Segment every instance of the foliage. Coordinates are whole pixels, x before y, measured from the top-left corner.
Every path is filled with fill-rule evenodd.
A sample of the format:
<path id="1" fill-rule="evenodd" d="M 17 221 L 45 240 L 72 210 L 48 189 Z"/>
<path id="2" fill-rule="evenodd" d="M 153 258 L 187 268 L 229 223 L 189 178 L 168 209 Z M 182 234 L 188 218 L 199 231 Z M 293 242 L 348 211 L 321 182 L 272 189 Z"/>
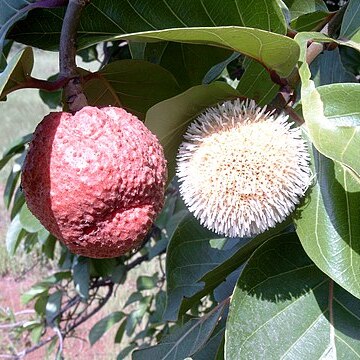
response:
<path id="1" fill-rule="evenodd" d="M 80 68 L 84 90 L 91 106 L 111 105 L 122 106 L 140 117 L 162 142 L 168 162 L 170 176 L 164 209 L 157 219 L 141 249 L 116 259 L 96 260 L 73 255 L 50 234 L 27 209 L 20 185 L 21 166 L 31 135 L 25 135 L 7 150 L 0 161 L 0 168 L 12 163 L 4 194 L 4 201 L 12 220 L 5 239 L 8 252 L 13 257 L 20 247 L 30 253 L 36 251 L 57 263 L 57 271 L 35 284 L 22 295 L 22 301 L 34 307 L 36 315 L 12 329 L 17 333 L 31 333 L 31 345 L 13 356 L 26 355 L 41 346 L 56 347 L 57 358 L 64 357 L 62 344 L 87 320 L 100 310 L 117 289 L 126 289 L 128 276 L 137 266 L 153 262 L 157 272 L 138 276 L 135 291 L 130 293 L 124 306 L 109 314 L 94 325 L 89 333 L 89 342 L 94 345 L 113 326 L 117 329 L 114 342 L 120 344 L 118 360 L 131 355 L 133 359 L 277 359 L 360 358 L 360 161 L 360 72 L 360 8 L 357 0 L 350 0 L 335 7 L 322 0 L 236 0 L 138 1 L 92 0 L 82 13 L 78 34 L 78 54 L 86 61 L 100 61 L 99 71 L 92 73 Z M 236 97 L 249 97 L 280 111 L 285 111 L 303 130 L 312 160 L 313 183 L 302 203 L 287 221 L 254 238 L 238 239 L 223 238 L 201 227 L 183 205 L 174 176 L 176 153 L 187 125 L 207 107 Z M 60 105 L 63 80 L 55 74 L 48 82 L 32 78 L 33 47 L 58 51 L 61 27 L 67 1 L 14 1 L 11 8 L 8 1 L 0 0 L 0 48 L 1 52 L 0 99 L 21 88 L 33 87 L 41 89 L 41 99 L 52 108 Z M 13 41 L 29 45 L 13 56 L 8 55 Z M 16 323 L 16 316 L 10 311 L 2 311 L 0 315 L 5 322 Z"/>

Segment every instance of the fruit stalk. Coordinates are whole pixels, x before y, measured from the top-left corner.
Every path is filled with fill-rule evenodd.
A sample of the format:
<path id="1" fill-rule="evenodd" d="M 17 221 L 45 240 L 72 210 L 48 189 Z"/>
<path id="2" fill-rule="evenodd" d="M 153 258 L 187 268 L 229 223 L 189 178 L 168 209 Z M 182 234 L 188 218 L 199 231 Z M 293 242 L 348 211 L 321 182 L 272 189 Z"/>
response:
<path id="1" fill-rule="evenodd" d="M 75 62 L 77 48 L 76 43 L 76 38 L 77 30 L 80 20 L 81 13 L 85 6 L 90 3 L 90 0 L 69 0 L 62 27 L 60 41 L 59 59 L 60 67 L 60 72 L 59 76 L 61 77 L 70 79 L 64 87 L 64 100 L 68 107 L 70 112 L 74 113 L 87 105 L 87 100 L 83 92 L 80 77 L 76 69 L 76 60 Z"/>

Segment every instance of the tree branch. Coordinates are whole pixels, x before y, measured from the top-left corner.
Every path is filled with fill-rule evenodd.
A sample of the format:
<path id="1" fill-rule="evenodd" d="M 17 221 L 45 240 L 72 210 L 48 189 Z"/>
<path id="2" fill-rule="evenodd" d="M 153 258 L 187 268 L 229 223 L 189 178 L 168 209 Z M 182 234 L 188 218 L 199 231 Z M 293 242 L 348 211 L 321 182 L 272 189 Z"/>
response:
<path id="1" fill-rule="evenodd" d="M 87 105 L 87 100 L 83 92 L 80 77 L 76 70 L 76 36 L 82 10 L 91 0 L 69 0 L 69 3 L 65 15 L 62 27 L 60 41 L 60 52 L 59 56 L 60 68 L 60 77 L 65 78 L 72 78 L 64 88 L 64 93 L 65 101 L 68 105 L 70 111 L 75 112 Z"/>
<path id="2" fill-rule="evenodd" d="M 287 78 L 288 85 L 281 86 L 281 88 L 279 92 L 273 101 L 272 106 L 276 108 L 284 109 L 295 97 L 293 91 L 299 83 L 300 79 L 298 69 L 295 69 L 291 75 Z M 320 33 L 327 35 L 331 37 L 335 34 L 339 27 L 345 11 L 347 7 L 346 3 L 336 14 L 331 17 L 329 22 L 324 26 Z M 322 43 L 313 42 L 307 47 L 306 58 L 306 62 L 310 65 L 324 50 L 328 48 L 328 44 Z M 292 114 L 294 120 L 299 122 L 300 126 L 304 121 L 299 117 L 297 117 Z M 280 85 L 281 85 L 279 81 L 272 80 Z"/>

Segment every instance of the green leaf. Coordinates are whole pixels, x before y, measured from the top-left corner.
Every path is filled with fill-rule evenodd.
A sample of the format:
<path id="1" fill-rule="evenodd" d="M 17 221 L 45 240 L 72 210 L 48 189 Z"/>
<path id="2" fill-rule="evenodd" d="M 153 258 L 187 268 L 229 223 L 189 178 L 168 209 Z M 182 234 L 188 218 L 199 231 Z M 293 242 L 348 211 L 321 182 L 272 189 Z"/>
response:
<path id="1" fill-rule="evenodd" d="M 216 0 L 185 0 L 180 2 L 176 0 L 168 0 L 164 2 L 160 0 L 149 1 L 145 0 L 130 2 L 124 0 L 112 1 L 111 3 L 100 0 L 92 0 L 82 13 L 77 39 L 79 49 L 84 48 L 101 41 L 114 39 L 118 34 L 164 29 L 195 26 L 245 26 L 259 28 L 269 31 L 286 34 L 286 23 L 279 4 L 277 0 L 266 0 L 266 7 L 263 0 L 252 0 L 251 3 L 246 3 L 242 0 L 224 0 L 220 3 Z M 60 34 L 64 13 L 63 9 L 57 10 L 36 10 L 31 12 L 25 20 L 16 24 L 9 36 L 17 41 L 53 51 L 58 49 Z"/>
<path id="2" fill-rule="evenodd" d="M 0 54 L 2 54 L 5 38 L 7 33 L 14 24 L 19 20 L 24 17 L 27 13 L 33 6 L 36 0 L 24 1 L 26 0 L 12 0 L 10 4 L 5 0 L 1 0 L 0 3 Z"/>
<path id="3" fill-rule="evenodd" d="M 158 279 L 158 274 L 156 273 L 152 276 L 139 276 L 137 279 L 137 290 L 139 291 L 152 289 L 155 287 L 156 287 Z"/>
<path id="4" fill-rule="evenodd" d="M 232 297 L 226 330 L 225 355 L 226 360 L 251 359 L 305 359 L 354 359 L 359 357 L 360 349 L 359 333 L 360 323 L 360 301 L 338 286 L 315 266 L 305 253 L 295 233 L 280 236 L 267 242 L 256 251 L 250 259 L 240 277 Z"/>
<path id="5" fill-rule="evenodd" d="M 74 279 L 75 288 L 77 292 L 83 300 L 87 300 L 89 295 L 90 272 L 89 271 L 89 259 L 87 258 L 75 256 L 72 269 L 73 271 L 73 281 Z"/>
<path id="6" fill-rule="evenodd" d="M 20 299 L 23 304 L 26 304 L 32 300 L 40 296 L 40 295 L 47 294 L 48 290 L 49 287 L 47 285 L 35 284 L 35 285 L 28 290 L 28 291 L 21 295 Z"/>
<path id="7" fill-rule="evenodd" d="M 230 51 L 220 48 L 216 48 L 212 46 L 176 43 L 170 42 L 162 42 L 158 43 L 147 43 L 144 52 L 144 60 L 146 60 L 160 65 L 172 73 L 183 90 L 193 86 L 201 84 L 204 76 L 211 67 L 221 62 L 232 53 Z"/>
<path id="8" fill-rule="evenodd" d="M 38 297 L 38 298 L 35 303 L 34 308 L 37 314 L 41 316 L 45 316 L 46 312 L 46 306 L 48 299 L 48 294 L 47 292 L 42 295 L 43 296 Z"/>
<path id="9" fill-rule="evenodd" d="M 84 91 L 90 105 L 95 106 L 103 106 L 110 105 L 124 107 L 125 109 L 143 119 L 147 110 L 155 104 L 179 93 L 180 89 L 174 77 L 170 72 L 158 65 L 139 60 L 119 60 L 111 63 L 107 65 L 99 72 L 92 74 L 80 69 L 85 78 Z"/>
<path id="10" fill-rule="evenodd" d="M 21 209 L 19 215 L 20 215 L 19 219 L 22 226 L 25 230 L 31 233 L 35 233 L 41 230 L 43 227 L 37 218 L 31 213 L 26 204 L 24 204 Z"/>
<path id="11" fill-rule="evenodd" d="M 276 95 L 279 89 L 279 85 L 275 84 L 271 79 L 269 74 L 264 67 L 263 67 L 257 62 L 251 60 L 246 67 L 245 71 L 241 77 L 237 89 L 241 95 L 241 96 L 253 99 L 261 106 L 268 104 Z"/>
<path id="12" fill-rule="evenodd" d="M 124 320 L 119 327 L 115 335 L 114 342 L 115 343 L 117 344 L 122 342 L 122 339 L 126 329 L 126 320 Z"/>
<path id="13" fill-rule="evenodd" d="M 98 276 L 105 277 L 111 275 L 116 267 L 117 261 L 116 263 L 116 259 L 112 258 L 108 259 L 90 259 L 91 272 L 91 276 Z"/>
<path id="14" fill-rule="evenodd" d="M 32 134 L 28 134 L 15 140 L 5 152 L 4 151 L 3 157 L 8 157 L 6 156 L 12 155 L 12 156 L 19 153 L 22 153 L 24 149 L 24 145 L 31 141 L 33 135 Z"/>
<path id="15" fill-rule="evenodd" d="M 49 236 L 50 235 L 49 231 L 48 231 L 44 228 L 43 228 L 37 233 L 37 237 L 40 243 L 43 244 L 45 243 Z"/>
<path id="16" fill-rule="evenodd" d="M 59 271 L 43 279 L 39 284 L 50 286 L 61 282 L 62 280 L 71 278 L 71 272 L 69 271 Z"/>
<path id="17" fill-rule="evenodd" d="M 125 308 L 129 305 L 135 302 L 137 302 L 143 299 L 144 297 L 141 292 L 135 292 L 131 294 L 124 305 L 124 309 Z"/>
<path id="18" fill-rule="evenodd" d="M 21 88 L 21 84 L 25 82 L 28 78 L 32 71 L 34 62 L 33 51 L 31 48 L 27 47 L 19 52 L 12 58 L 7 66 L 4 71 L 0 73 L 0 100 L 5 99 L 6 95 L 15 90 Z"/>
<path id="19" fill-rule="evenodd" d="M 155 31 L 141 32 L 133 34 L 120 35 L 117 39 L 126 39 L 132 41 L 170 41 L 195 44 L 212 45 L 239 52 L 262 63 L 267 68 L 276 71 L 282 77 L 289 76 L 297 62 L 299 55 L 299 48 L 296 42 L 292 38 L 258 29 L 241 27 L 219 27 L 197 28 L 199 27 L 171 29 Z"/>
<path id="20" fill-rule="evenodd" d="M 115 283 L 122 283 L 125 281 L 126 277 L 126 268 L 124 264 L 119 264 L 119 265 L 115 267 L 111 276 L 111 280 Z"/>
<path id="21" fill-rule="evenodd" d="M 86 48 L 81 50 L 77 52 L 77 55 L 80 56 L 83 62 L 87 62 L 88 63 L 94 61 L 99 60 L 99 57 L 96 45 Z"/>
<path id="22" fill-rule="evenodd" d="M 177 320 L 179 309 L 184 297 L 190 298 L 204 288 L 204 284 L 201 280 L 206 273 L 212 270 L 230 257 L 237 250 L 238 242 L 234 239 L 232 240 L 235 246 L 227 250 L 219 250 L 211 246 L 210 241 L 214 239 L 224 239 L 224 238 L 202 227 L 192 215 L 188 214 L 180 224 L 173 236 L 169 244 L 167 252 L 166 268 L 167 288 L 167 304 L 164 318 L 168 320 Z"/>
<path id="23" fill-rule="evenodd" d="M 40 282 L 39 282 L 34 285 L 25 293 L 21 296 L 21 301 L 25 304 L 37 297 L 43 294 L 46 298 L 47 296 L 48 290 L 55 284 L 60 282 L 60 281 L 64 279 L 68 279 L 71 277 L 71 273 L 68 271 L 62 271 L 51 275 L 51 276 L 45 278 Z"/>
<path id="24" fill-rule="evenodd" d="M 54 236 L 50 235 L 49 235 L 45 241 L 45 242 L 42 247 L 42 250 L 45 255 L 50 259 L 54 259 L 54 253 L 55 247 L 57 240 Z"/>
<path id="25" fill-rule="evenodd" d="M 59 320 L 59 319 L 56 318 L 59 316 L 59 312 L 61 308 L 62 292 L 63 291 L 59 290 L 50 295 L 47 302 L 46 307 L 46 314 L 45 312 L 46 317 L 46 321 L 49 326 L 54 327 L 56 322 L 57 324 Z"/>
<path id="26" fill-rule="evenodd" d="M 350 72 L 355 75 L 360 75 L 360 55 L 359 51 L 349 47 L 343 46 L 344 47 L 340 47 L 340 49 L 341 61 L 346 70 Z"/>
<path id="27" fill-rule="evenodd" d="M 89 339 L 91 346 L 95 344 L 105 333 L 107 331 L 114 325 L 119 322 L 125 317 L 124 313 L 120 311 L 116 311 L 108 315 L 104 318 L 97 322 L 91 329 L 89 335 Z"/>
<path id="28" fill-rule="evenodd" d="M 42 324 L 40 324 L 36 326 L 31 330 L 30 336 L 31 340 L 34 344 L 37 344 L 40 340 L 42 333 L 44 329 L 44 325 Z"/>
<path id="29" fill-rule="evenodd" d="M 209 84 L 217 79 L 231 62 L 237 59 L 240 55 L 239 53 L 235 52 L 233 52 L 227 59 L 220 63 L 215 65 L 207 72 L 202 81 L 203 84 Z"/>
<path id="30" fill-rule="evenodd" d="M 360 4 L 358 0 L 350 0 L 347 6 L 343 19 L 340 32 L 340 37 L 350 39 L 356 42 L 360 43 Z"/>
<path id="31" fill-rule="evenodd" d="M 288 7 L 290 11 L 291 17 L 293 19 L 297 18 L 300 16 L 317 11 L 326 11 L 328 10 L 326 5 L 323 0 L 284 0 L 285 3 Z"/>
<path id="32" fill-rule="evenodd" d="M 14 193 L 17 184 L 20 176 L 20 167 L 19 165 L 15 165 L 10 173 L 6 182 L 4 193 L 4 203 L 7 209 L 9 209 Z"/>
<path id="33" fill-rule="evenodd" d="M 316 33 L 300 33 L 295 38 L 301 46 L 300 65 L 299 73 L 302 81 L 301 92 L 303 115 L 309 129 L 311 140 L 319 151 L 326 156 L 347 166 L 355 173 L 354 175 L 360 178 L 360 164 L 358 160 L 358 149 L 360 145 L 360 84 L 335 84 L 327 85 L 316 88 L 314 83 L 311 79 L 311 72 L 305 60 L 306 54 L 306 43 L 308 39 L 314 38 L 318 41 L 326 41 L 327 37 Z"/>
<path id="34" fill-rule="evenodd" d="M 127 355 L 129 355 L 136 347 L 137 349 L 137 344 L 135 343 L 131 343 L 131 344 L 123 349 L 122 350 L 118 355 L 117 358 L 117 360 L 121 360 L 125 359 Z"/>
<path id="35" fill-rule="evenodd" d="M 332 51 L 326 51 L 318 56 L 313 62 L 310 67 L 312 78 L 316 86 L 324 85 L 328 84 L 346 82 L 357 82 L 356 77 L 347 71 L 342 64 L 340 56 L 339 50 L 338 48 Z"/>
<path id="36" fill-rule="evenodd" d="M 360 164 L 359 159 L 360 137 L 360 84 L 352 84 L 332 84 L 319 87 L 312 92 L 306 100 L 303 100 L 303 114 L 307 124 L 312 141 L 318 150 L 326 156 L 343 164 L 354 171 L 360 180 Z"/>
<path id="37" fill-rule="evenodd" d="M 159 359 L 160 360 L 164 359 L 182 360 L 196 353 L 206 342 L 211 335 L 224 309 L 224 304 L 221 304 L 199 319 L 192 319 L 183 326 L 164 338 L 158 345 L 135 351 L 133 354 L 133 359 L 136 360 Z"/>
<path id="38" fill-rule="evenodd" d="M 7 251 L 10 256 L 14 255 L 19 244 L 21 240 L 26 234 L 23 230 L 20 220 L 20 216 L 18 213 L 13 219 L 7 231 L 6 238 L 6 243 Z"/>
<path id="39" fill-rule="evenodd" d="M 39 90 L 39 93 L 40 97 L 45 104 L 51 109 L 55 109 L 60 106 L 61 106 L 62 95 L 62 91 L 60 90 L 49 92 L 50 91 Z M 59 74 L 55 74 L 49 77 L 48 77 L 47 81 L 55 81 L 58 77 Z"/>
<path id="40" fill-rule="evenodd" d="M 148 310 L 152 300 L 152 296 L 147 296 L 143 298 L 142 298 L 139 303 L 136 309 L 129 314 L 127 318 L 126 325 L 126 332 L 127 336 L 128 336 L 132 335 L 135 329 L 136 325 L 140 323 L 143 319 L 144 315 Z"/>
<path id="41" fill-rule="evenodd" d="M 165 310 L 166 302 L 166 292 L 161 290 L 156 294 L 155 299 L 155 307 L 151 314 L 149 319 L 150 323 L 154 324 L 161 324 L 163 321 L 163 314 Z"/>
<path id="42" fill-rule="evenodd" d="M 298 234 L 304 248 L 308 255 L 320 269 L 353 295 L 360 298 L 360 225 L 359 221 L 360 215 L 360 185 L 354 178 L 349 170 L 325 157 L 314 149 L 312 162 L 314 167 L 313 171 L 317 176 L 317 181 L 311 188 L 306 202 L 299 210 L 299 217 L 295 219 Z"/>
<path id="43" fill-rule="evenodd" d="M 173 236 L 168 247 L 167 254 L 166 272 L 167 284 L 167 305 L 164 318 L 168 320 L 176 320 L 179 312 L 183 313 L 187 310 L 194 304 L 198 303 L 201 298 L 210 293 L 225 280 L 227 276 L 240 267 L 250 256 L 257 247 L 269 238 L 277 234 L 289 224 L 288 220 L 277 227 L 266 232 L 252 239 L 225 239 L 206 229 L 201 226 L 196 219 L 189 214 L 178 227 Z M 214 240 L 220 241 L 225 241 L 225 247 L 219 248 L 213 245 Z"/>
<path id="44" fill-rule="evenodd" d="M 10 216 L 11 219 L 15 219 L 14 218 L 20 211 L 22 207 L 25 202 L 25 200 L 24 196 L 20 187 L 18 187 L 15 193 L 15 194 L 11 211 Z"/>
<path id="45" fill-rule="evenodd" d="M 162 229 L 161 234 L 161 238 L 154 246 L 149 249 L 149 260 L 153 259 L 154 257 L 158 255 L 162 252 L 165 251 L 168 245 L 169 241 L 172 237 L 176 229 L 188 213 L 188 210 L 180 210 L 174 214 L 169 218 L 167 223 L 165 227 Z"/>
<path id="46" fill-rule="evenodd" d="M 207 360 L 211 359 L 218 360 L 224 360 L 216 355 L 224 352 L 224 336 L 226 324 L 226 319 L 227 318 L 223 317 L 214 330 L 210 338 L 206 344 L 197 352 L 192 356 L 192 360 Z"/>
<path id="47" fill-rule="evenodd" d="M 239 96 L 239 93 L 228 85 L 221 82 L 216 82 L 209 85 L 200 85 L 193 87 L 179 95 L 155 105 L 147 112 L 145 123 L 148 128 L 157 136 L 164 148 L 165 156 L 168 162 L 168 177 L 170 181 L 175 174 L 175 160 L 178 148 L 183 140 L 183 135 L 190 122 L 208 107 L 229 99 L 233 99 Z"/>
<path id="48" fill-rule="evenodd" d="M 316 11 L 311 13 L 302 15 L 295 19 L 291 21 L 290 25 L 292 29 L 293 29 L 299 32 L 302 31 L 314 31 L 319 30 L 329 21 L 332 16 L 328 11 Z"/>

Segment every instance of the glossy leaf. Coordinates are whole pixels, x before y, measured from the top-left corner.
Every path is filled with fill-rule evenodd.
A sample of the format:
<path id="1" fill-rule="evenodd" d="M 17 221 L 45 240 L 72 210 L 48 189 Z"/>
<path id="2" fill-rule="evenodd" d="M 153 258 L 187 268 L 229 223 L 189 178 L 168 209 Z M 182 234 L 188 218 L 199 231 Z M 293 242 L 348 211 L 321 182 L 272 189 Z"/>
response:
<path id="1" fill-rule="evenodd" d="M 43 102 L 51 109 L 56 109 L 60 106 L 61 106 L 62 95 L 62 91 L 60 90 L 50 92 L 42 90 L 39 90 L 39 95 Z M 56 74 L 51 76 L 46 80 L 49 81 L 54 81 L 58 78 L 58 74 Z"/>
<path id="2" fill-rule="evenodd" d="M 157 136 L 164 148 L 165 156 L 168 162 L 168 176 L 170 181 L 175 174 L 175 159 L 178 148 L 183 140 L 183 136 L 187 127 L 191 121 L 208 107 L 215 105 L 220 102 L 238 97 L 239 93 L 228 85 L 220 82 L 216 82 L 209 85 L 199 85 L 192 88 L 177 96 L 154 105 L 147 113 L 145 123 L 148 128 Z"/>
<path id="3" fill-rule="evenodd" d="M 265 68 L 255 61 L 251 60 L 246 66 L 244 74 L 241 77 L 237 89 L 241 95 L 241 96 L 250 98 L 255 100 L 258 105 L 263 106 L 269 103 L 276 95 L 279 89 L 279 85 L 275 84 L 271 79 L 268 73 Z"/>
<path id="4" fill-rule="evenodd" d="M 340 56 L 339 49 L 336 49 L 332 51 L 326 51 L 318 56 L 313 62 L 310 67 L 312 78 L 316 86 L 324 85 L 328 84 L 346 82 L 357 82 L 356 77 L 347 71 L 342 64 Z"/>
<path id="5" fill-rule="evenodd" d="M 360 225 L 359 221 L 360 215 L 360 185 L 346 168 L 322 155 L 314 149 L 313 154 L 314 173 L 316 173 L 316 183 L 312 186 L 305 204 L 299 210 L 301 215 L 295 219 L 298 235 L 305 250 L 318 267 L 353 295 L 360 298 Z"/>
<path id="6" fill-rule="evenodd" d="M 61 308 L 62 292 L 63 291 L 59 290 L 50 295 L 48 298 L 46 305 L 46 321 L 49 326 L 53 327 L 58 321 L 57 317 L 59 316 L 59 312 Z"/>
<path id="7" fill-rule="evenodd" d="M 193 216 L 189 214 L 178 227 L 171 240 L 167 250 L 166 276 L 167 280 L 167 303 L 164 318 L 168 320 L 176 320 L 179 312 L 184 313 L 193 305 L 198 303 L 201 298 L 210 293 L 227 278 L 227 276 L 240 267 L 260 244 L 287 226 L 288 222 L 285 222 L 278 227 L 267 232 L 252 239 L 229 239 L 221 237 L 201 226 Z M 221 243 L 221 246 L 215 246 L 215 243 Z"/>
<path id="8" fill-rule="evenodd" d="M 332 16 L 333 15 L 326 11 L 316 11 L 311 13 L 302 15 L 295 19 L 290 23 L 291 28 L 299 32 L 300 31 L 314 31 L 319 30 L 329 21 Z"/>
<path id="9" fill-rule="evenodd" d="M 300 54 L 301 65 L 299 71 L 302 83 L 301 91 L 303 115 L 309 129 L 310 136 L 312 141 L 318 150 L 326 156 L 345 165 L 351 169 L 356 177 L 360 178 L 360 164 L 358 160 L 358 151 L 360 144 L 360 84 L 335 84 L 327 85 L 316 88 L 314 83 L 311 79 L 311 72 L 305 60 L 306 41 L 310 38 L 314 38 L 318 41 L 325 41 L 326 37 L 320 34 L 312 33 L 303 33 L 296 36 L 296 39 L 301 46 L 301 56 Z"/>
<path id="10" fill-rule="evenodd" d="M 152 276 L 139 276 L 136 283 L 137 285 L 137 290 L 139 291 L 152 289 L 156 286 L 158 279 L 158 274 L 156 273 Z"/>
<path id="11" fill-rule="evenodd" d="M 1 0 L 0 3 L 0 55 L 2 52 L 2 50 L 7 33 L 15 23 L 21 19 L 26 16 L 29 11 L 36 8 L 52 8 L 58 6 L 62 6 L 66 5 L 66 1 L 58 0 L 59 1 L 49 0 L 11 0 L 11 2 L 5 0 Z"/>
<path id="12" fill-rule="evenodd" d="M 224 305 L 223 303 L 209 313 L 198 319 L 192 319 L 183 326 L 164 338 L 158 345 L 140 350 L 135 351 L 132 358 L 135 360 L 141 360 L 156 359 L 163 360 L 167 359 L 182 360 L 196 353 L 205 343 L 212 333 L 224 309 Z"/>
<path id="13" fill-rule="evenodd" d="M 118 355 L 116 359 L 117 360 L 122 360 L 126 358 L 126 356 L 130 354 L 137 346 L 135 343 L 131 343 L 131 344 L 123 349 L 122 350 Z"/>
<path id="14" fill-rule="evenodd" d="M 89 335 L 89 340 L 91 345 L 94 345 L 105 333 L 107 331 L 114 325 L 119 322 L 123 319 L 125 315 L 124 313 L 120 311 L 116 311 L 108 315 L 96 323 L 91 329 Z"/>
<path id="15" fill-rule="evenodd" d="M 360 84 L 332 84 L 319 87 L 311 95 L 306 102 L 303 100 L 303 113 L 313 142 L 319 151 L 331 159 L 338 161 L 352 169 L 360 180 L 360 164 L 359 159 L 360 137 Z"/>
<path id="16" fill-rule="evenodd" d="M 46 312 L 46 306 L 48 298 L 48 294 L 46 293 L 42 296 L 38 297 L 38 298 L 35 303 L 34 308 L 37 314 L 41 316 L 45 316 Z"/>
<path id="17" fill-rule="evenodd" d="M 89 262 L 88 258 L 81 257 L 77 257 L 74 259 L 73 270 L 73 279 L 77 293 L 79 294 L 81 298 L 85 300 L 88 299 L 90 277 L 89 270 Z"/>
<path id="18" fill-rule="evenodd" d="M 30 134 L 23 136 L 15 140 L 5 151 L 3 155 L 5 157 L 10 155 L 14 155 L 23 152 L 24 148 L 24 145 L 31 141 L 32 135 L 33 134 Z"/>
<path id="19" fill-rule="evenodd" d="M 49 235 L 42 246 L 42 250 L 45 255 L 50 259 L 54 259 L 54 255 L 55 247 L 57 240 L 54 236 L 50 235 Z"/>
<path id="20" fill-rule="evenodd" d="M 18 213 L 13 219 L 7 231 L 6 238 L 6 243 L 7 251 L 10 256 L 12 256 L 15 254 L 16 250 L 19 245 L 20 241 L 25 235 L 26 234 L 23 230 L 20 220 L 20 216 Z"/>
<path id="21" fill-rule="evenodd" d="M 237 245 L 238 249 L 224 261 L 220 262 L 217 266 L 209 267 L 206 272 L 199 267 L 196 269 L 201 277 L 197 280 L 197 284 L 202 286 L 201 290 L 200 290 L 190 297 L 183 298 L 180 310 L 181 314 L 188 310 L 204 296 L 210 293 L 214 290 L 214 297 L 219 300 L 223 300 L 226 292 L 232 293 L 231 284 L 226 283 L 229 279 L 232 283 L 234 273 L 241 271 L 243 265 L 255 250 L 258 247 L 267 240 L 272 238 L 282 232 L 287 230 L 291 222 L 290 218 L 277 226 L 253 238 L 245 239 L 247 238 L 241 239 Z M 189 241 L 188 248 L 189 252 L 193 251 L 194 244 Z M 227 244 L 231 246 L 235 239 L 229 239 Z M 194 286 L 191 282 L 190 286 Z M 186 250 L 185 245 L 183 250 Z M 186 267 L 186 262 L 184 264 Z"/>
<path id="22" fill-rule="evenodd" d="M 286 23 L 279 4 L 277 0 L 267 0 L 265 7 L 263 0 L 254 0 L 250 3 L 244 0 L 225 0 L 220 3 L 216 0 L 188 0 L 179 2 L 178 0 L 169 0 L 165 2 L 161 0 L 131 2 L 124 0 L 93 0 L 83 11 L 78 33 L 78 42 L 79 48 L 84 48 L 97 42 L 113 39 L 117 35 L 125 33 L 131 33 L 164 29 L 195 26 L 244 26 L 253 27 L 284 34 L 286 33 Z M 24 21 L 16 24 L 9 36 L 19 42 L 50 50 L 58 50 L 61 27 L 64 11 L 60 9 L 47 11 L 39 10 L 32 11 Z"/>
<path id="23" fill-rule="evenodd" d="M 39 325 L 34 327 L 31 331 L 30 337 L 32 342 L 35 344 L 37 344 L 39 342 L 44 329 L 44 325 L 42 324 Z"/>
<path id="24" fill-rule="evenodd" d="M 300 16 L 318 11 L 327 11 L 327 7 L 324 1 L 322 0 L 284 0 L 285 3 L 290 11 L 291 17 L 293 19 L 297 18 Z"/>
<path id="25" fill-rule="evenodd" d="M 23 304 L 27 304 L 27 303 L 43 294 L 47 293 L 48 291 L 48 286 L 43 284 L 36 284 L 33 286 L 27 291 L 21 295 L 21 301 Z"/>
<path id="26" fill-rule="evenodd" d="M 340 36 L 354 41 L 360 43 L 360 2 L 357 0 L 349 0 L 343 19 L 341 28 L 340 32 Z"/>
<path id="27" fill-rule="evenodd" d="M 118 39 L 126 39 L 132 41 L 171 41 L 185 43 L 212 45 L 239 52 L 262 63 L 266 67 L 277 72 L 282 77 L 289 76 L 298 59 L 299 53 L 299 48 L 296 42 L 292 38 L 258 29 L 241 27 L 211 27 L 205 28 L 193 27 L 189 28 L 171 29 L 123 35 L 119 36 Z"/>
<path id="28" fill-rule="evenodd" d="M 223 356 L 224 348 L 223 350 L 224 344 L 224 338 L 226 323 L 226 318 L 223 316 L 214 330 L 213 333 L 206 344 L 196 353 L 192 357 L 193 360 L 207 360 L 211 359 L 218 360 L 222 360 L 225 358 L 219 356 L 221 353 Z"/>
<path id="29" fill-rule="evenodd" d="M 168 320 L 177 320 L 179 308 L 184 297 L 189 298 L 204 288 L 204 283 L 200 280 L 206 273 L 213 269 L 231 256 L 237 249 L 236 245 L 227 250 L 220 250 L 212 247 L 210 241 L 214 239 L 225 239 L 202 227 L 192 215 L 188 215 L 177 228 L 171 240 L 167 250 L 166 272 L 167 284 L 167 304 L 164 318 Z M 233 243 L 238 243 L 234 238 Z"/>
<path id="30" fill-rule="evenodd" d="M 183 90 L 193 86 L 201 84 L 204 76 L 211 67 L 225 60 L 232 53 L 228 50 L 211 46 L 203 45 L 186 44 L 169 42 L 161 42 L 159 43 L 147 43 L 144 50 L 143 59 L 159 65 L 163 67 L 172 73 Z"/>
<path id="31" fill-rule="evenodd" d="M 10 216 L 11 219 L 15 219 L 14 218 L 20 211 L 25 202 L 25 199 L 20 187 L 18 187 L 15 193 L 11 211 Z"/>
<path id="32" fill-rule="evenodd" d="M 360 301 L 338 286 L 314 265 L 302 248 L 294 233 L 280 236 L 267 242 L 256 251 L 247 264 L 240 277 L 232 297 L 226 330 L 225 357 L 228 360 L 249 359 L 318 359 L 358 359 L 360 351 Z"/>
<path id="33" fill-rule="evenodd" d="M 16 54 L 9 62 L 9 63 L 2 73 L 0 73 L 0 100 L 5 98 L 7 94 L 22 86 L 20 85 L 26 81 L 32 70 L 34 62 L 33 51 L 31 48 L 27 47 Z"/>
<path id="34" fill-rule="evenodd" d="M 209 84 L 218 79 L 223 72 L 230 63 L 238 58 L 240 55 L 239 53 L 233 52 L 227 59 L 220 63 L 214 66 L 207 72 L 202 81 L 203 84 Z"/>
<path id="35" fill-rule="evenodd" d="M 35 233 L 41 230 L 43 227 L 37 218 L 31 213 L 26 204 L 24 204 L 21 209 L 19 215 L 20 222 L 23 228 L 30 233 Z"/>
<path id="36" fill-rule="evenodd" d="M 114 342 L 114 343 L 119 344 L 122 342 L 122 339 L 125 333 L 126 327 L 126 320 L 124 320 L 119 327 L 115 335 Z"/>
<path id="37" fill-rule="evenodd" d="M 128 336 L 132 335 L 135 329 L 136 325 L 138 325 L 142 320 L 146 312 L 151 304 L 152 296 L 146 296 L 140 300 L 138 305 L 135 310 L 130 313 L 127 318 L 126 323 L 126 333 Z"/>
<path id="38" fill-rule="evenodd" d="M 7 209 L 9 209 L 14 193 L 17 184 L 20 177 L 20 166 L 15 166 L 10 173 L 6 182 L 5 188 L 4 191 L 4 203 Z"/>
<path id="39" fill-rule="evenodd" d="M 105 105 L 121 106 L 143 119 L 147 110 L 156 103 L 171 97 L 179 93 L 180 89 L 173 75 L 168 71 L 158 65 L 139 60 L 122 60 L 108 64 L 99 72 L 92 74 L 86 72 L 82 70 L 85 80 L 84 90 L 90 105 L 95 106 L 107 106 Z"/>

